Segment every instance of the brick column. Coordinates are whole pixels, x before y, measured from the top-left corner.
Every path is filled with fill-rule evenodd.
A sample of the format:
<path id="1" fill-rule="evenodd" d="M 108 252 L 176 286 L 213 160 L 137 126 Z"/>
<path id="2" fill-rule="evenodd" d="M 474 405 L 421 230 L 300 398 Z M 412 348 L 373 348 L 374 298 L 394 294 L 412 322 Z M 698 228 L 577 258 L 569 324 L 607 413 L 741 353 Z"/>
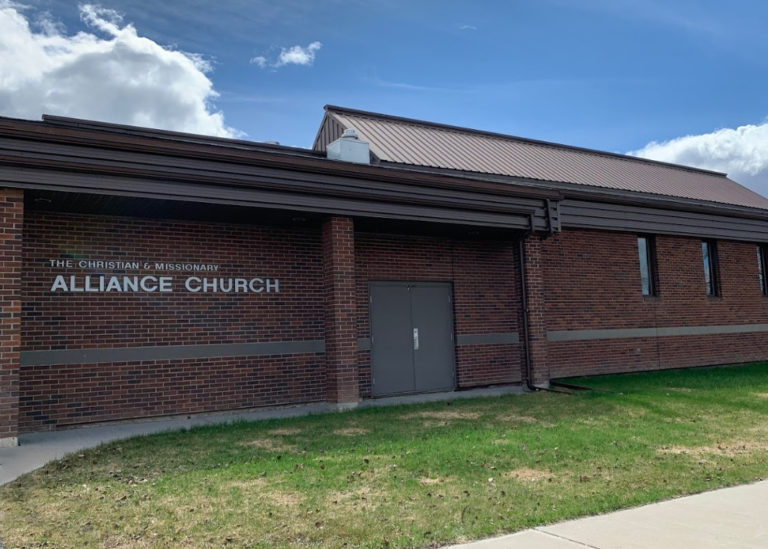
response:
<path id="1" fill-rule="evenodd" d="M 346 406 L 355 405 L 359 400 L 359 383 L 357 367 L 357 333 L 355 269 L 354 228 L 352 219 L 344 217 L 331 217 L 324 222 L 322 229 L 323 264 L 325 301 L 325 328 L 327 383 L 327 400 Z"/>
<path id="2" fill-rule="evenodd" d="M 21 336 L 21 270 L 23 207 L 23 191 L 14 189 L 0 189 L 0 446 L 17 446 L 19 401 L 19 371 Z"/>
<path id="3" fill-rule="evenodd" d="M 525 262 L 525 281 L 528 312 L 528 334 L 529 340 L 527 346 L 532 366 L 532 378 L 530 382 L 537 386 L 548 386 L 550 378 L 550 373 L 547 354 L 545 295 L 544 278 L 544 265 L 542 259 L 542 241 L 536 234 L 527 236 L 523 243 Z"/>

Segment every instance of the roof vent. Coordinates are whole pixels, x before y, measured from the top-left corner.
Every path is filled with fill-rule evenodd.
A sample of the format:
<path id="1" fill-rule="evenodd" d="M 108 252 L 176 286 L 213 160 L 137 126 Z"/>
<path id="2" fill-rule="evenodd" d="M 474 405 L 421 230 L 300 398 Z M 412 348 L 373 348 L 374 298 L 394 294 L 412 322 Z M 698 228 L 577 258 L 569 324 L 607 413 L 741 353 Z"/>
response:
<path id="1" fill-rule="evenodd" d="M 352 128 L 345 129 L 341 137 L 327 145 L 327 159 L 364 164 L 370 164 L 370 151 L 368 142 L 360 140 L 356 130 Z"/>

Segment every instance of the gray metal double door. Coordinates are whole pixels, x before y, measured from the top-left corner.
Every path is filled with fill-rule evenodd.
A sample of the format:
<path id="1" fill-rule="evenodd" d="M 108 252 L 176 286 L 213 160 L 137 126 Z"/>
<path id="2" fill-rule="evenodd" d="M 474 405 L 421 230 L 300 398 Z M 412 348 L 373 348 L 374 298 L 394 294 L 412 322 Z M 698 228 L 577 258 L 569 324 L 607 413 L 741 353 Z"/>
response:
<path id="1" fill-rule="evenodd" d="M 370 286 L 371 310 L 372 394 L 377 396 L 450 390 L 455 389 L 455 357 L 453 329 L 452 288 L 450 283 L 371 282 Z"/>

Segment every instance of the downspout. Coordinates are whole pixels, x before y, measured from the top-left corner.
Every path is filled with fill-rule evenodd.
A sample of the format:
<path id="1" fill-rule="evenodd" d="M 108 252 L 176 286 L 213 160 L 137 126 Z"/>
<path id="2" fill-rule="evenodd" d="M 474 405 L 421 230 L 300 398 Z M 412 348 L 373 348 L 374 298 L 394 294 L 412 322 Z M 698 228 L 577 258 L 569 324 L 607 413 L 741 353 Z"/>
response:
<path id="1" fill-rule="evenodd" d="M 527 286 L 526 281 L 525 258 L 524 240 L 534 233 L 532 230 L 527 230 L 518 241 L 519 247 L 520 277 L 521 297 L 522 319 L 523 336 L 522 340 L 525 358 L 525 368 L 523 381 L 525 389 L 532 391 L 536 391 L 539 389 L 532 384 L 532 364 L 530 354 L 529 331 L 529 312 L 527 298 Z M 533 223 L 533 219 L 531 219 L 531 224 Z"/>
<path id="2" fill-rule="evenodd" d="M 528 309 L 524 243 L 525 239 L 534 234 L 534 220 L 532 214 L 530 220 L 529 227 L 518 241 L 520 268 L 520 276 L 522 319 L 523 336 L 522 340 L 525 356 L 525 374 L 523 382 L 524 389 L 532 392 L 541 391 L 553 392 L 567 394 L 573 394 L 568 391 L 561 391 L 549 388 L 537 387 L 532 383 L 533 374 L 530 353 L 529 322 L 529 309 Z"/>

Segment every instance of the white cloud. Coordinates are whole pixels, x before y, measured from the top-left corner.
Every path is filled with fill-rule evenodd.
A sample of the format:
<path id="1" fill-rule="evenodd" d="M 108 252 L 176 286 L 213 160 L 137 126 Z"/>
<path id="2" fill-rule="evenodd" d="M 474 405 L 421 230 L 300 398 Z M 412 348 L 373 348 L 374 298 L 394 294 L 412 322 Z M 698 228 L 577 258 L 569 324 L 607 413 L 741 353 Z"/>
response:
<path id="1" fill-rule="evenodd" d="M 312 65 L 315 59 L 316 51 L 320 49 L 322 46 L 321 42 L 316 41 L 309 44 L 306 48 L 296 45 L 287 49 L 282 49 L 277 61 L 276 66 L 278 67 L 289 64 L 294 64 L 307 66 Z"/>
<path id="2" fill-rule="evenodd" d="M 60 24 L 43 14 L 37 24 L 39 32 L 32 29 L 22 7 L 7 0 L 0 0 L 0 114 L 19 118 L 38 119 L 44 113 L 227 137 L 241 135 L 238 131 L 225 125 L 223 114 L 212 107 L 210 102 L 218 96 L 206 72 L 211 70 L 210 64 L 198 55 L 172 50 L 138 34 L 132 25 L 123 23 L 121 15 L 114 11 L 89 4 L 79 5 L 80 17 L 90 30 L 68 36 Z"/>
<path id="3" fill-rule="evenodd" d="M 255 64 L 261 68 L 265 68 L 267 65 L 267 59 L 263 56 L 257 56 L 250 59 L 250 64 Z"/>
<path id="4" fill-rule="evenodd" d="M 385 80 L 378 77 L 364 77 L 363 81 L 382 88 L 389 88 L 414 92 L 445 93 L 464 93 L 471 90 L 467 88 L 461 88 L 459 87 L 453 88 L 433 86 L 425 86 L 425 85 Z"/>
<path id="5" fill-rule="evenodd" d="M 758 125 L 746 125 L 735 128 L 726 128 L 699 135 L 689 135 L 662 142 L 651 142 L 641 149 L 628 153 L 636 156 L 713 170 L 727 173 L 731 178 L 764 195 L 768 195 L 768 121 Z"/>
<path id="6" fill-rule="evenodd" d="M 474 25 L 463 24 L 465 25 L 459 25 L 459 30 L 466 30 L 477 31 L 478 29 L 478 27 Z"/>
<path id="7" fill-rule="evenodd" d="M 322 43 L 318 41 L 313 41 L 306 47 L 295 45 L 289 48 L 282 48 L 275 61 L 271 63 L 263 56 L 257 56 L 250 59 L 250 64 L 255 64 L 261 68 L 278 68 L 286 65 L 293 64 L 303 66 L 311 66 L 314 62 L 316 56 L 316 52 L 322 47 Z"/>

